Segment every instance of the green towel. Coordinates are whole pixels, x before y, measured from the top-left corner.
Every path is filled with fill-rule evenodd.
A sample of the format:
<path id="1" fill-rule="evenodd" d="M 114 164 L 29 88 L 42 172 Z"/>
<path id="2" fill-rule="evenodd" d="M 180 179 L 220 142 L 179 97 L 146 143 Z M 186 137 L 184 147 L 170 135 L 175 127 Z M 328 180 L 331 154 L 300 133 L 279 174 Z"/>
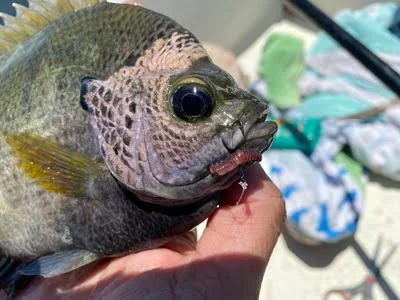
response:
<path id="1" fill-rule="evenodd" d="M 259 73 L 267 85 L 267 99 L 272 103 L 279 108 L 284 109 L 297 106 L 300 102 L 301 97 L 298 85 L 298 81 L 304 69 L 304 45 L 302 40 L 287 34 L 277 33 L 272 33 L 265 43 L 259 69 Z"/>

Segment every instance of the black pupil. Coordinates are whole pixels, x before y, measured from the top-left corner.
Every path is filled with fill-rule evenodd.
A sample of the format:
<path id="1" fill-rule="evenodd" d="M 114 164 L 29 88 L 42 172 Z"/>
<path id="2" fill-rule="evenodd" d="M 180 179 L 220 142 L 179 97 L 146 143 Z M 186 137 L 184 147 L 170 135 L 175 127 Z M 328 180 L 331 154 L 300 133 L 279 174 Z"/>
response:
<path id="1" fill-rule="evenodd" d="M 204 95 L 194 94 L 195 93 L 190 94 L 190 93 L 183 96 L 181 104 L 182 108 L 182 109 L 185 113 L 186 114 L 190 116 L 196 116 L 201 115 L 205 107 L 205 99 Z"/>
<path id="2" fill-rule="evenodd" d="M 196 119 L 208 116 L 211 114 L 213 104 L 213 100 L 205 88 L 205 87 L 193 84 L 189 84 L 181 87 L 175 92 L 173 99 L 173 107 L 176 114 L 179 117 L 186 120 Z"/>

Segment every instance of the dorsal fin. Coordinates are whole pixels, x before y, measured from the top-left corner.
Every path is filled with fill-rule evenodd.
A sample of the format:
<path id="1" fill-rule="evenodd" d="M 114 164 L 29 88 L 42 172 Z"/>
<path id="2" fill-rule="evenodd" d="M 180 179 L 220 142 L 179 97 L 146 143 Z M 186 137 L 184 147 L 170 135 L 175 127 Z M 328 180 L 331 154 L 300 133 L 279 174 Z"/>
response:
<path id="1" fill-rule="evenodd" d="M 28 0 L 29 8 L 15 3 L 12 4 L 16 10 L 16 17 L 0 12 L 0 17 L 2 17 L 5 24 L 4 26 L 0 25 L 0 56 L 5 54 L 29 38 L 49 24 L 67 13 L 98 4 L 107 1 L 105 0 Z"/>

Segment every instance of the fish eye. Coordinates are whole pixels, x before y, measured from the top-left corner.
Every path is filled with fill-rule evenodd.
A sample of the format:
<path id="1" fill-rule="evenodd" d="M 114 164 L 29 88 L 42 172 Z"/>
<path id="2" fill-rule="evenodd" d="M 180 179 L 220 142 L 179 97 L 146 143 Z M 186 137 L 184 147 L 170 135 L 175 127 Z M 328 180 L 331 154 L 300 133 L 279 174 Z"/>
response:
<path id="1" fill-rule="evenodd" d="M 88 76 L 86 76 L 82 78 L 80 82 L 81 83 L 80 96 L 80 104 L 82 108 L 86 111 L 89 111 L 89 108 L 85 98 L 86 93 L 87 95 L 88 90 L 88 86 L 95 78 Z"/>
<path id="2" fill-rule="evenodd" d="M 172 99 L 172 105 L 174 112 L 176 116 L 186 121 L 192 121 L 208 117 L 211 115 L 214 105 L 214 99 L 209 91 L 206 86 L 199 84 L 194 83 L 191 83 L 180 86 L 174 93 Z"/>

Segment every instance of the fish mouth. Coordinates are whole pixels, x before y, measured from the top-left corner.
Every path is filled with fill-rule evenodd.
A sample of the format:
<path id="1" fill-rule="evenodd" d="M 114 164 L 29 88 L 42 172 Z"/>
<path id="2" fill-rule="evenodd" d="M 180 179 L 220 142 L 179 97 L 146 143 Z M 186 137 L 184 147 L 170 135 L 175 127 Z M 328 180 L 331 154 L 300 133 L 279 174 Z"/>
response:
<path id="1" fill-rule="evenodd" d="M 262 153 L 269 148 L 279 126 L 274 121 L 265 121 L 268 113 L 268 106 L 264 103 L 259 103 L 250 107 L 243 112 L 241 117 L 232 124 L 228 126 L 218 137 L 220 145 L 224 146 L 223 156 L 217 157 L 206 166 L 205 171 L 201 177 L 190 183 L 178 185 L 162 183 L 162 189 L 158 195 L 142 190 L 140 191 L 129 188 L 141 201 L 158 205 L 172 207 L 183 206 L 203 201 L 213 193 L 225 189 L 238 179 L 239 169 L 242 166 L 247 166 L 256 161 L 261 161 Z"/>
<path id="2" fill-rule="evenodd" d="M 229 152 L 228 156 L 209 165 L 209 171 L 212 176 L 220 177 L 237 170 L 242 166 L 261 161 L 263 152 L 269 149 L 278 129 L 277 123 L 273 121 L 265 121 L 269 110 L 262 106 L 260 107 L 256 107 L 252 117 L 247 116 L 237 121 L 234 129 L 222 135 L 222 140 L 224 145 Z"/>

